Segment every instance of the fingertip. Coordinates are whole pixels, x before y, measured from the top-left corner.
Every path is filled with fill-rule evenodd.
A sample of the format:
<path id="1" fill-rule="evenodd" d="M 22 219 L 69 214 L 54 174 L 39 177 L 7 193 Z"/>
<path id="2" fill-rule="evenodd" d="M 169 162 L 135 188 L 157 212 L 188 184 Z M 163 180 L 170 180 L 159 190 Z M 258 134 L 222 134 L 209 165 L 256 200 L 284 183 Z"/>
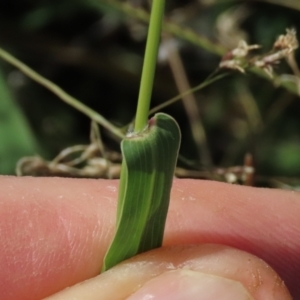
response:
<path id="1" fill-rule="evenodd" d="M 211 299 L 221 293 L 232 299 L 279 300 L 290 300 L 291 296 L 279 276 L 262 260 L 246 252 L 219 245 L 199 245 L 195 246 L 173 247 L 160 248 L 137 256 L 96 277 L 61 292 L 46 300 L 71 300 L 76 296 L 77 300 L 126 299 L 131 300 L 142 299 L 147 296 L 153 299 L 187 299 L 193 297 L 202 290 L 206 292 L 207 298 L 200 299 Z"/>

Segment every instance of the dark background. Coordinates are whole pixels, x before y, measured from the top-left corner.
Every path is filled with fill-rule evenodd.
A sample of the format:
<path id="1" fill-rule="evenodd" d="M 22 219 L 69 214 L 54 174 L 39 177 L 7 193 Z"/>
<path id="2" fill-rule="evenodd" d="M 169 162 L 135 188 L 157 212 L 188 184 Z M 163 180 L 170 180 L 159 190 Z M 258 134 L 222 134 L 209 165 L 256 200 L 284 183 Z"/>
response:
<path id="1" fill-rule="evenodd" d="M 118 126 L 124 126 L 131 121 L 135 113 L 145 42 L 146 24 L 137 17 L 137 8 L 149 9 L 148 1 L 62 0 L 41 1 L 29 0 L 0 0 L 0 46 L 4 49 L 90 107 Z M 249 71 L 244 75 L 235 71 L 229 76 L 194 94 L 207 138 L 207 144 L 213 167 L 229 167 L 242 164 L 245 152 L 253 155 L 256 172 L 262 179 L 258 185 L 299 188 L 300 168 L 300 100 L 297 88 L 289 79 L 299 80 L 285 61 L 275 68 L 275 73 L 294 87 L 294 93 L 279 85 L 280 79 L 263 78 Z M 193 43 L 184 35 L 168 35 L 176 44 L 191 86 L 198 85 L 217 68 L 222 57 L 216 53 L 219 46 L 228 50 L 234 48 L 240 39 L 246 39 L 249 44 L 259 44 L 263 47 L 257 53 L 265 53 L 269 51 L 277 37 L 291 27 L 300 32 L 300 4 L 296 1 L 239 1 L 167 1 L 166 20 L 183 28 L 190 28 L 200 36 L 206 38 L 214 44 L 211 48 L 205 49 L 198 44 Z M 89 143 L 90 120 L 5 62 L 0 59 L 0 174 L 13 174 L 16 163 L 22 156 L 39 155 L 50 161 L 61 150 L 72 145 Z M 177 118 L 183 133 L 180 165 L 185 168 L 205 171 L 208 164 L 200 149 L 203 145 L 197 145 L 193 137 L 189 123 L 189 117 L 180 101 L 162 110 Z M 159 61 L 156 75 L 152 107 L 179 94 L 168 60 Z M 109 150 L 119 151 L 119 141 L 105 130 L 101 129 L 104 143 Z M 296 50 L 296 60 L 299 61 L 299 54 Z"/>

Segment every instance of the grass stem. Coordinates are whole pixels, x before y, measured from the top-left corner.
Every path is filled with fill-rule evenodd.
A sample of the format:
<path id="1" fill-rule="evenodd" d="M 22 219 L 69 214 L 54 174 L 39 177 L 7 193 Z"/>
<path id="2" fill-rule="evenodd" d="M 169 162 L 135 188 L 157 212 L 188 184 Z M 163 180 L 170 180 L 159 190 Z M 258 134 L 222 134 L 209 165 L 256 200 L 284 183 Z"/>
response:
<path id="1" fill-rule="evenodd" d="M 139 132 L 143 130 L 147 124 L 151 98 L 156 65 L 156 63 L 159 46 L 163 17 L 165 2 L 164 0 L 153 0 L 152 5 L 146 48 L 143 68 L 140 87 L 136 117 L 135 128 L 135 132 Z"/>

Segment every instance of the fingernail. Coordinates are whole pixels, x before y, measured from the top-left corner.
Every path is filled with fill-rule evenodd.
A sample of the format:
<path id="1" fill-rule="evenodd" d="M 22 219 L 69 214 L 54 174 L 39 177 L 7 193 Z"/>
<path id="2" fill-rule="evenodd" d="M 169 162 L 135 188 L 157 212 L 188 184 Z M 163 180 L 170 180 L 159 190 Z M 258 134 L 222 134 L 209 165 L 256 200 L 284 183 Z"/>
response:
<path id="1" fill-rule="evenodd" d="M 162 299 L 166 300 L 170 299 L 175 300 L 198 299 L 205 300 L 213 300 L 217 299 L 228 300 L 255 300 L 249 293 L 240 282 L 209 274 L 202 273 L 190 270 L 181 269 L 173 271 L 166 272 L 152 279 L 145 284 L 137 291 L 126 300 L 143 300 L 145 299 L 158 300 Z"/>

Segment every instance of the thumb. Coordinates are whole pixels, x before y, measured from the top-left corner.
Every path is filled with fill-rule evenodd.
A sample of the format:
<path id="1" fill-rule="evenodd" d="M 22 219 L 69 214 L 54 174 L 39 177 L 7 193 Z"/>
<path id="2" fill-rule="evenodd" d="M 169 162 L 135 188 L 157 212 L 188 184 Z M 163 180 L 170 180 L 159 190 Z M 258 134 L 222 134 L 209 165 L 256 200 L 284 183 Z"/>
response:
<path id="1" fill-rule="evenodd" d="M 75 298 L 79 300 L 124 299 L 130 300 L 153 299 L 175 300 L 194 299 L 208 300 L 212 299 L 259 300 L 273 300 L 277 299 L 284 300 L 292 299 L 284 284 L 275 272 L 262 260 L 246 252 L 225 246 L 206 244 L 208 245 L 182 246 L 160 248 L 137 256 L 124 262 L 99 276 L 78 284 L 46 299 L 51 300 L 70 300 Z"/>

